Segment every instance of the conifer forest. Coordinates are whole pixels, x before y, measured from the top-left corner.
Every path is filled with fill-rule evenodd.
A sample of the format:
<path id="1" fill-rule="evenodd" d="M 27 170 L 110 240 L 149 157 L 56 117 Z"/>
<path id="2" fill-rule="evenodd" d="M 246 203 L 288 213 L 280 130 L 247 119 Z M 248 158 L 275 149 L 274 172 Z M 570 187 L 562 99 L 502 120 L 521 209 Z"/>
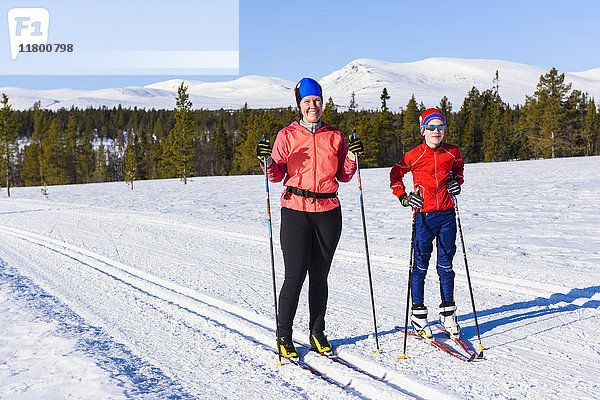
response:
<path id="1" fill-rule="evenodd" d="M 217 110 L 194 109 L 185 85 L 181 83 L 173 110 L 101 108 L 46 110 L 37 103 L 27 110 L 13 110 L 8 97 L 3 94 L 0 106 L 0 184 L 10 192 L 10 186 L 42 186 L 117 181 L 129 181 L 132 189 L 134 180 L 170 178 L 180 177 L 184 183 L 192 176 L 248 174 L 262 173 L 255 153 L 256 143 L 265 136 L 273 143 L 277 132 L 299 117 L 297 108 Z M 325 92 L 323 121 L 349 135 L 355 128 L 365 147 L 365 153 L 361 160 L 361 167 L 390 167 L 398 161 L 404 153 L 421 143 L 418 117 L 425 108 L 437 107 L 446 115 L 447 129 L 444 141 L 459 146 L 467 163 L 600 155 L 600 117 L 597 105 L 584 91 L 572 88 L 555 68 L 540 77 L 536 91 L 527 97 L 523 105 L 509 105 L 501 99 L 497 85 L 481 92 L 475 86 L 466 94 L 462 104 L 453 106 L 441 92 L 439 104 L 424 104 L 412 95 L 403 108 L 397 111 L 389 110 L 386 103 L 393 94 L 384 89 L 381 94 L 381 107 L 376 110 L 358 110 L 353 96 L 349 99 L 331 99 Z"/>

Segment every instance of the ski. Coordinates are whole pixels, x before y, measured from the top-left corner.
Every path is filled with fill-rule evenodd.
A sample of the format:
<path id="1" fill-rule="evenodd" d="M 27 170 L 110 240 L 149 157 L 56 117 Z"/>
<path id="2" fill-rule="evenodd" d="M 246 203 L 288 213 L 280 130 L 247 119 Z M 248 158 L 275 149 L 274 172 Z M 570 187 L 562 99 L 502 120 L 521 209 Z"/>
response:
<path id="1" fill-rule="evenodd" d="M 379 381 L 383 381 L 387 374 L 385 372 L 383 376 L 379 376 L 372 373 L 361 368 L 347 360 L 341 357 L 334 353 L 330 354 L 319 353 L 318 351 L 312 350 L 311 346 L 302 342 L 294 341 L 299 345 L 313 352 L 329 359 L 334 362 L 338 363 L 356 372 L 360 373 L 373 379 Z"/>
<path id="2" fill-rule="evenodd" d="M 310 372 L 321 379 L 342 389 L 345 390 L 349 389 L 352 381 L 351 379 L 347 384 L 343 383 L 334 379 L 310 365 L 310 364 L 299 358 L 295 359 L 284 357 L 281 358 L 288 360 L 291 363 L 301 368 Z M 278 351 L 274 349 L 269 349 L 274 353 L 278 356 Z"/>
<path id="3" fill-rule="evenodd" d="M 432 345 L 432 346 L 441 350 L 453 357 L 462 361 L 469 362 L 473 361 L 477 355 L 477 353 L 469 354 L 468 357 L 443 343 L 440 342 L 433 338 L 430 339 L 424 338 L 418 335 L 411 330 L 406 333 L 410 336 L 415 337 L 428 343 Z M 395 329 L 403 333 L 404 333 L 404 328 L 396 325 Z"/>
<path id="4" fill-rule="evenodd" d="M 325 381 L 330 384 L 334 385 L 343 390 L 351 390 L 350 386 L 352 381 L 351 378 L 347 385 L 329 376 L 325 373 L 320 371 L 303 360 L 299 358 L 295 359 L 284 357 L 282 355 L 281 359 L 284 359 L 297 366 L 312 373 L 314 375 Z M 251 341 L 267 350 L 272 351 L 275 355 L 279 355 L 278 351 L 253 338 L 249 338 Z"/>
<path id="5" fill-rule="evenodd" d="M 482 359 L 482 353 L 477 353 L 477 351 L 460 337 L 456 337 L 450 334 L 444 329 L 440 322 L 434 322 L 432 325 L 438 330 L 442 333 L 446 334 L 450 338 L 454 340 L 470 357 L 474 357 L 478 359 Z"/>

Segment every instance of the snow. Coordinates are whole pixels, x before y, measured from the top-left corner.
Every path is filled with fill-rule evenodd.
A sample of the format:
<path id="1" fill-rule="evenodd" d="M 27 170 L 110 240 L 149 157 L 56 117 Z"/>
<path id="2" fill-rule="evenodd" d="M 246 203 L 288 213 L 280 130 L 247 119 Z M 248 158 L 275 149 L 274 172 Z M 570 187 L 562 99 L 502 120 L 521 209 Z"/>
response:
<path id="1" fill-rule="evenodd" d="M 71 89 L 37 90 L 10 87 L 0 88 L 0 92 L 6 93 L 13 108 L 24 110 L 32 107 L 35 102 L 39 100 L 42 108 L 54 110 L 75 106 L 84 109 L 90 107 L 99 108 L 105 106 L 109 108 L 121 106 L 125 108 L 164 109 L 174 109 L 177 95 L 177 89 L 182 82 L 189 87 L 190 100 L 195 108 L 214 109 L 236 109 L 241 108 L 247 103 L 249 108 L 270 108 L 294 106 L 293 89 L 295 83 L 281 79 L 256 76 L 246 76 L 235 80 L 222 82 L 204 82 L 180 79 L 170 80 L 140 87 L 113 88 L 93 90 Z"/>
<path id="2" fill-rule="evenodd" d="M 61 398 L 66 393 L 78 399 L 87 395 L 97 398 L 123 398 L 122 392 L 118 387 L 118 381 L 96 365 L 92 358 L 80 356 L 77 350 L 77 343 L 75 339 L 62 337 L 58 332 L 60 329 L 56 321 L 44 321 L 35 316 L 37 310 L 30 310 L 26 301 L 23 305 L 22 292 L 17 288 L 12 287 L 6 280 L 7 276 L 3 274 L 0 286 L 0 322 L 2 329 L 0 336 L 0 379 L 1 385 L 0 398 Z"/>
<path id="3" fill-rule="evenodd" d="M 600 175 L 600 157 L 469 164 L 459 206 L 485 359 L 467 364 L 414 339 L 409 341 L 406 360 L 395 359 L 402 354 L 402 335 L 393 329 L 404 322 L 411 216 L 390 193 L 388 168 L 361 170 L 364 193 L 381 355 L 376 353 L 357 184 L 356 178 L 340 187 L 344 224 L 342 236 L 331 270 L 326 334 L 342 356 L 385 380 L 377 381 L 314 354 L 306 354 L 306 360 L 340 382 L 352 381 L 351 390 L 343 391 L 292 365 L 276 366 L 277 356 L 268 350 L 274 343 L 273 295 L 263 176 L 208 177 L 194 178 L 186 185 L 178 180 L 137 181 L 133 192 L 124 182 L 50 187 L 45 199 L 39 187 L 13 188 L 9 199 L 2 190 L 0 196 L 0 398 L 221 398 L 344 399 L 357 398 L 598 399 L 600 364 L 600 286 L 597 281 L 600 264 Z M 478 344 L 461 249 L 455 258 L 457 306 L 464 339 L 476 348 Z M 277 288 L 283 279 L 283 264 L 278 242 L 280 184 L 271 184 Z M 305 284 L 294 326 L 295 337 L 306 343 L 308 319 Z M 429 268 L 425 299 L 433 315 L 439 302 L 435 268 Z"/>
<path id="4" fill-rule="evenodd" d="M 412 94 L 418 102 L 422 102 L 426 105 L 437 105 L 444 95 L 452 102 L 454 111 L 458 110 L 469 91 L 475 86 L 480 92 L 490 89 L 494 86 L 494 80 L 497 70 L 499 75 L 499 93 L 503 101 L 513 105 L 525 103 L 526 97 L 534 94 L 540 77 L 549 71 L 543 68 L 502 60 L 445 58 L 437 57 L 409 63 L 397 63 L 368 59 L 359 59 L 350 63 L 340 70 L 334 72 L 320 80 L 325 93 L 325 97 L 332 96 L 337 104 L 348 106 L 353 91 L 359 108 L 378 108 L 381 104 L 379 98 L 383 89 L 386 88 L 391 97 L 387 103 L 388 107 L 395 111 L 406 106 Z M 565 83 L 572 83 L 573 88 L 589 93 L 593 98 L 600 96 L 600 76 L 597 69 L 576 73 L 565 73 Z"/>
<path id="5" fill-rule="evenodd" d="M 547 73 L 548 69 L 501 60 L 447 58 L 437 57 L 414 62 L 397 63 L 368 59 L 358 59 L 320 79 L 325 99 L 332 97 L 336 105 L 344 109 L 348 107 L 353 91 L 359 109 L 378 109 L 381 105 L 380 98 L 383 88 L 387 88 L 390 98 L 386 104 L 393 112 L 405 107 L 412 95 L 426 105 L 437 105 L 445 94 L 457 112 L 469 91 L 475 86 L 481 92 L 492 88 L 496 70 L 499 74 L 499 94 L 504 101 L 513 105 L 524 104 L 527 96 L 532 96 L 541 76 Z M 209 82 L 175 79 L 140 87 L 112 88 L 95 90 L 70 89 L 36 90 L 10 87 L 0 88 L 0 92 L 7 93 L 14 109 L 28 109 L 39 99 L 43 108 L 57 110 L 61 108 L 116 107 L 120 104 L 124 107 L 174 109 L 178 86 L 184 81 L 189 87 L 190 100 L 195 108 L 214 109 L 240 109 L 247 103 L 250 108 L 296 107 L 293 91 L 295 82 L 275 77 L 249 75 L 231 81 Z M 600 68 L 587 71 L 565 72 L 565 83 L 572 83 L 572 88 L 587 92 L 591 97 L 600 98 Z"/>

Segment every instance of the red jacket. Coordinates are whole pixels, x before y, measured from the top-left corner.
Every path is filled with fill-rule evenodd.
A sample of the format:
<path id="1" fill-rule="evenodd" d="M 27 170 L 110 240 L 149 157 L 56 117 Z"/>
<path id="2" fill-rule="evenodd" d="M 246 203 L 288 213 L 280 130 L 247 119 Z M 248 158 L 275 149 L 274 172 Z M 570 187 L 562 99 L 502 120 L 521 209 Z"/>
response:
<path id="1" fill-rule="evenodd" d="M 419 188 L 419 193 L 424 198 L 423 208 L 418 212 L 443 211 L 454 207 L 454 202 L 447 190 L 447 185 L 451 175 L 462 185 L 464 181 L 463 176 L 464 162 L 458 147 L 444 143 L 435 150 L 424 143 L 408 152 L 404 156 L 392 169 L 390 175 L 390 186 L 395 196 L 399 197 L 407 193 L 402 179 L 406 173 L 412 172 L 414 186 Z"/>
<path id="2" fill-rule="evenodd" d="M 278 132 L 271 155 L 273 161 L 267 169 L 268 178 L 272 182 L 278 182 L 282 180 L 285 187 L 290 186 L 319 193 L 335 193 L 339 186 L 338 182 L 349 182 L 357 169 L 356 162 L 347 158 L 348 148 L 341 131 L 335 129 L 325 124 L 314 133 L 302 126 L 298 122 L 294 122 L 287 127 Z M 299 211 L 320 212 L 332 210 L 340 205 L 338 198 L 317 199 L 307 198 L 291 193 L 289 199 L 284 199 L 285 189 L 281 196 L 281 206 Z"/>

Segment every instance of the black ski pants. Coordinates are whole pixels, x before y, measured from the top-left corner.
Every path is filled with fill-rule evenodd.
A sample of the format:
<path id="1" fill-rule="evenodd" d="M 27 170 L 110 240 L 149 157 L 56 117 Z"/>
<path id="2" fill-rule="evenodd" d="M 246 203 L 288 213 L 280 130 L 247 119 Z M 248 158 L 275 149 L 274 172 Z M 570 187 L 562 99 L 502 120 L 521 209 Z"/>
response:
<path id="1" fill-rule="evenodd" d="M 308 272 L 309 278 L 309 309 L 310 317 L 309 326 L 310 332 L 323 332 L 325 328 L 325 316 L 327 304 L 328 292 L 327 279 L 334 253 L 340 238 L 342 226 L 341 206 L 325 212 L 305 212 L 285 208 L 281 208 L 281 222 L 280 239 L 285 265 L 285 278 L 279 297 L 279 316 L 278 327 L 280 337 L 291 336 L 294 317 L 296 312 L 302 287 Z"/>

